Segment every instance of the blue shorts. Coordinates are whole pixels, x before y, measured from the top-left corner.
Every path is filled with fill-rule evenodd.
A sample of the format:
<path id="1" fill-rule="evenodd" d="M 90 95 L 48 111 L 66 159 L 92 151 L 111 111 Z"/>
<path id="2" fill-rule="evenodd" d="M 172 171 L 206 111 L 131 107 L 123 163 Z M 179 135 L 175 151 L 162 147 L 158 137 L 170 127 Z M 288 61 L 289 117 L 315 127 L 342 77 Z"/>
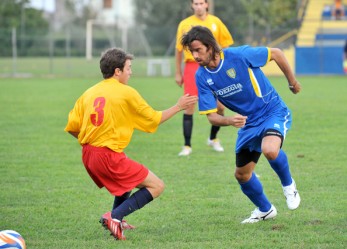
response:
<path id="1" fill-rule="evenodd" d="M 290 110 L 286 108 L 283 108 L 262 119 L 258 119 L 257 124 L 247 124 L 242 128 L 238 132 L 238 137 L 236 141 L 236 145 L 235 150 L 236 153 L 240 152 L 243 149 L 248 149 L 251 151 L 256 151 L 261 153 L 261 144 L 263 136 L 265 131 L 271 129 L 276 130 L 282 134 L 284 140 L 288 130 L 290 129 L 292 120 Z"/>

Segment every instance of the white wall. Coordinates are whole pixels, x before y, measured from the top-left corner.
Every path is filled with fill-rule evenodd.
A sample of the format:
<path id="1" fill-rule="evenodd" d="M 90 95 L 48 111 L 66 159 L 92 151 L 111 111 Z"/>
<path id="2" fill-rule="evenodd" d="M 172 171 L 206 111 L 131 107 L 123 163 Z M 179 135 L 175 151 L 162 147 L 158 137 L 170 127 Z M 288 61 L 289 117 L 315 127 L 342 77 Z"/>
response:
<path id="1" fill-rule="evenodd" d="M 101 0 L 91 0 L 90 2 L 90 6 L 94 11 L 98 13 L 96 20 L 96 21 L 106 25 L 111 24 L 113 25 L 116 24 L 120 26 L 124 26 L 125 25 L 129 27 L 133 26 L 135 22 L 134 17 L 134 5 L 133 0 L 112 0 L 112 8 L 110 9 L 103 9 L 103 1 Z"/>

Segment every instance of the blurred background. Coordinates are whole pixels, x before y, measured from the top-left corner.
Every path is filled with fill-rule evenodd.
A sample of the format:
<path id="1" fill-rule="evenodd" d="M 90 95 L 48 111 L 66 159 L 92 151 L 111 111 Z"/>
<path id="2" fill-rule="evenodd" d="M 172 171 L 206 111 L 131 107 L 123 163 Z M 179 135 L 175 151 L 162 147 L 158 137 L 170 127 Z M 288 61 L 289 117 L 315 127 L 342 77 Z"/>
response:
<path id="1" fill-rule="evenodd" d="M 150 76 L 157 75 L 168 77 L 173 75 L 176 30 L 179 22 L 184 18 L 192 14 L 189 0 L 164 1 L 160 0 L 0 0 L 0 77 L 18 77 L 47 75 L 58 76 L 88 76 L 88 72 L 93 69 L 102 51 L 110 47 L 120 47 L 132 53 L 139 59 L 138 74 Z M 291 65 L 297 74 L 343 74 L 343 47 L 347 39 L 347 15 L 341 18 L 333 17 L 334 0 L 235 0 L 231 1 L 209 0 L 209 11 L 219 17 L 227 26 L 235 41 L 234 46 L 243 45 L 279 47 L 284 51 Z M 264 69 L 268 74 L 275 75 L 280 74 L 279 69 L 270 63 Z M 343 4 L 347 6 L 347 1 L 342 0 Z"/>

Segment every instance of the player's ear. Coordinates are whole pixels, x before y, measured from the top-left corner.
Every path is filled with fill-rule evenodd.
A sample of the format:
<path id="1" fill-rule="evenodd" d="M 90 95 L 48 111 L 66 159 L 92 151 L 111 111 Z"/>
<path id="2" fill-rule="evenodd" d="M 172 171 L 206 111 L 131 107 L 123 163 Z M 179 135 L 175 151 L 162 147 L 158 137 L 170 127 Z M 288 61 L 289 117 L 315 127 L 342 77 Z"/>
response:
<path id="1" fill-rule="evenodd" d="M 118 68 L 116 68 L 114 72 L 115 77 L 116 76 L 119 76 L 122 71 L 123 70 L 121 70 Z"/>

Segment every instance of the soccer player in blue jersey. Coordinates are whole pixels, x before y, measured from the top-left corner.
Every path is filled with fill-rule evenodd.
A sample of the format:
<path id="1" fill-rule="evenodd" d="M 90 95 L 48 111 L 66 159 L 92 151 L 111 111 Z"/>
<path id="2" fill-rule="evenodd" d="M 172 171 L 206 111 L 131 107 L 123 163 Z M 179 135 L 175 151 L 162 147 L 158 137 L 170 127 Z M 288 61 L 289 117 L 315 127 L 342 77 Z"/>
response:
<path id="1" fill-rule="evenodd" d="M 282 51 L 276 48 L 242 46 L 220 49 L 210 30 L 201 26 L 195 26 L 181 38 L 181 42 L 184 48 L 189 50 L 200 66 L 195 76 L 198 89 L 200 114 L 205 114 L 212 125 L 223 126 L 231 125 L 239 129 L 235 148 L 236 156 L 236 164 L 235 177 L 240 185 L 242 191 L 253 203 L 256 207 L 249 218 L 245 219 L 242 223 L 252 223 L 276 217 L 277 213 L 275 206 L 269 201 L 265 194 L 261 183 L 254 173 L 255 167 L 262 152 L 278 176 L 282 185 L 288 208 L 293 210 L 299 207 L 300 197 L 290 171 L 287 156 L 281 148 L 287 133 L 291 125 L 291 112 L 260 68 L 272 60 L 275 61 L 287 79 L 289 89 L 295 94 L 300 92 L 301 88 Z M 222 116 L 217 113 L 217 99 L 225 106 L 237 114 L 231 116 Z"/>

